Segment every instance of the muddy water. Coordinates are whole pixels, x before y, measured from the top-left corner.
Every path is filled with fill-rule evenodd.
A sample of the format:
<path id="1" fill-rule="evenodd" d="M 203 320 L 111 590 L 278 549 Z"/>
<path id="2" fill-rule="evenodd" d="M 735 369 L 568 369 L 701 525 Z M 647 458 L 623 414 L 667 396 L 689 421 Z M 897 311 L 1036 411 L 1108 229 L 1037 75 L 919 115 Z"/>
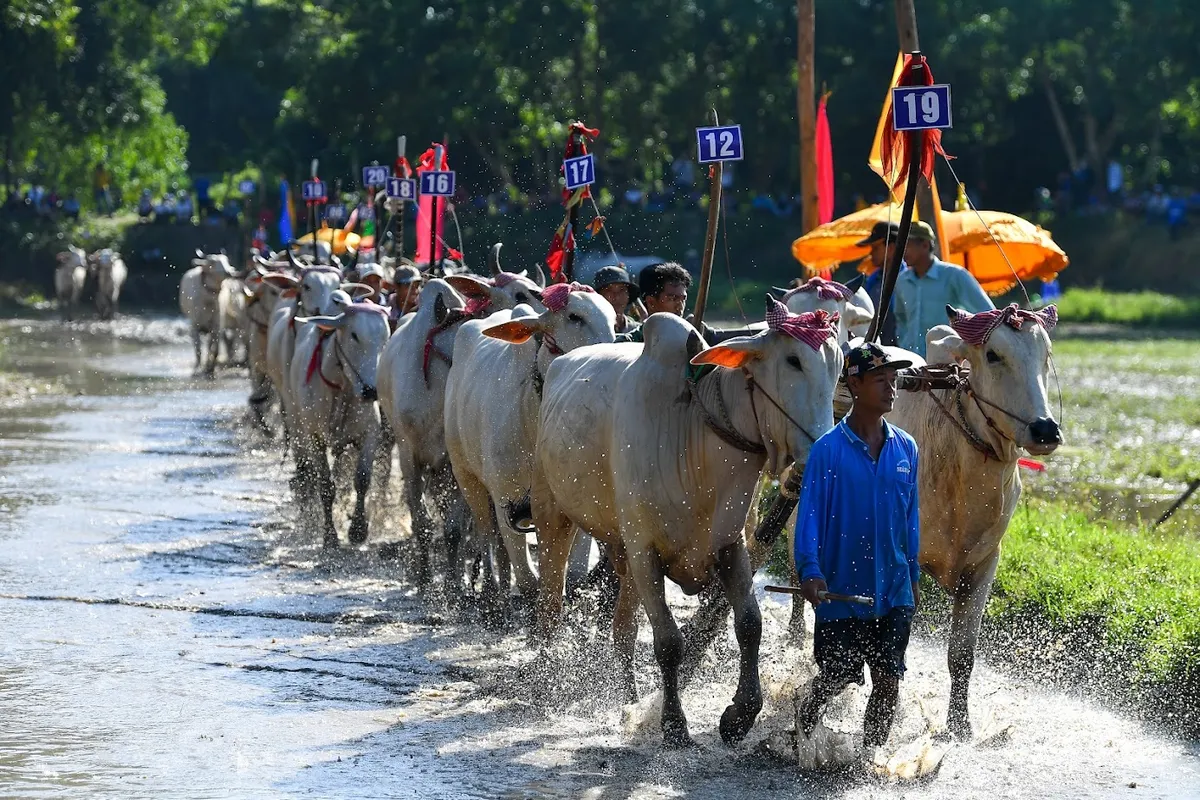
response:
<path id="1" fill-rule="evenodd" d="M 748 742 L 731 751 L 714 731 L 734 686 L 732 637 L 717 647 L 684 700 L 698 749 L 663 752 L 644 709 L 617 707 L 603 636 L 540 656 L 529 649 L 521 632 L 487 630 L 413 596 L 396 561 L 381 561 L 375 548 L 326 554 L 295 523 L 277 447 L 244 430 L 244 378 L 231 373 L 209 383 L 189 379 L 190 351 L 175 320 L 123 320 L 114 327 L 4 322 L 4 368 L 24 370 L 57 389 L 0 411 L 0 783 L 0 795 L 18 797 L 729 797 L 1200 797 L 1200 755 L 1195 748 L 1106 711 L 1102 703 L 1039 687 L 983 664 L 973 687 L 974 720 L 986 742 L 955 745 L 932 780 L 903 786 L 860 776 L 807 776 L 760 753 L 759 743 L 790 724 L 785 687 L 808 667 L 805 652 L 783 641 L 787 607 L 765 598 L 764 677 L 774 693 Z M 912 647 L 896 739 L 917 735 L 945 713 L 944 634 L 923 623 Z M 373 539 L 397 538 L 402 532 L 387 495 L 377 498 Z M 655 674 L 645 629 L 639 655 L 643 694 L 654 691 Z"/>

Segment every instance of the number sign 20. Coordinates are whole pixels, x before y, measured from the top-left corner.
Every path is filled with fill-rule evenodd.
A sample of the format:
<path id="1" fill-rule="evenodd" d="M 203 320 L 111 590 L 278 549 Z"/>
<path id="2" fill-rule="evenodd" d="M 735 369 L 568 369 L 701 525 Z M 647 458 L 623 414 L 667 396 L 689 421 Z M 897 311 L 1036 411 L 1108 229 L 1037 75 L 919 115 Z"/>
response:
<path id="1" fill-rule="evenodd" d="M 390 167 L 385 165 L 381 166 L 376 165 L 368 166 L 362 168 L 363 178 L 363 186 L 367 187 L 378 186 L 383 186 L 391 173 Z"/>
<path id="2" fill-rule="evenodd" d="M 950 85 L 946 84 L 936 84 L 931 86 L 897 87 L 892 90 L 892 101 L 893 123 L 895 130 L 903 131 L 952 128 Z"/>
<path id="3" fill-rule="evenodd" d="M 455 189 L 455 171 L 425 171 L 420 174 L 420 186 L 421 194 L 433 196 L 453 196 Z"/>
<path id="4" fill-rule="evenodd" d="M 696 129 L 698 145 L 699 161 L 702 164 L 726 161 L 736 161 L 744 159 L 741 125 L 715 127 L 702 127 Z"/>
<path id="5" fill-rule="evenodd" d="M 566 190 L 571 191 L 590 185 L 595 182 L 595 172 L 594 157 L 591 153 L 582 156 L 566 159 L 563 163 Z"/>

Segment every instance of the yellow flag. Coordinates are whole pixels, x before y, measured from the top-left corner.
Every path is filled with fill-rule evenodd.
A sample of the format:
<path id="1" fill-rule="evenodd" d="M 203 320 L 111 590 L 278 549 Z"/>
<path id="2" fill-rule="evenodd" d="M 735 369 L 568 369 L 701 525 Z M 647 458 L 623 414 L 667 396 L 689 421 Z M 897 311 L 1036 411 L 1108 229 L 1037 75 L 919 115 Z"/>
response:
<path id="1" fill-rule="evenodd" d="M 868 160 L 869 168 L 883 179 L 891 192 L 890 182 L 884 174 L 881 155 L 881 143 L 886 121 L 891 113 L 891 90 L 896 84 L 900 76 L 904 60 L 904 55 L 901 51 L 898 55 L 891 81 L 889 82 Z M 899 203 L 902 199 L 902 195 L 894 198 Z"/>

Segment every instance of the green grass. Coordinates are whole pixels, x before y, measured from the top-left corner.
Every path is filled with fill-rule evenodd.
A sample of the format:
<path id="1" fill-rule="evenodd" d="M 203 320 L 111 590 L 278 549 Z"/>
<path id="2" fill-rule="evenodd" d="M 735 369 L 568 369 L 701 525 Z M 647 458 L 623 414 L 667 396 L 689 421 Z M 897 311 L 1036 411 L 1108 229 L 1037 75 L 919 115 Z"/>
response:
<path id="1" fill-rule="evenodd" d="M 1112 292 L 1097 288 L 1070 288 L 1056 301 L 1060 317 L 1064 322 L 1083 323 L 1104 323 L 1146 327 L 1173 328 L 1200 328 L 1200 297 L 1185 297 L 1164 294 L 1152 291 L 1130 292 Z"/>
<path id="2" fill-rule="evenodd" d="M 990 623 L 1019 631 L 1032 631 L 1027 635 L 1043 648 L 1056 638 L 1082 636 L 1102 648 L 1108 658 L 1102 658 L 1094 651 L 1063 654 L 1066 659 L 1076 654 L 1086 666 L 1103 660 L 1115 674 L 1104 676 L 1117 685 L 1126 685 L 1145 707 L 1173 710 L 1176 720 L 1183 720 L 1189 736 L 1200 732 L 1200 613 L 1200 546 L 1192 536 L 1158 535 L 1142 527 L 1123 527 L 1092 519 L 1074 504 L 1034 502 L 1016 514 L 1008 530 L 988 612 Z"/>

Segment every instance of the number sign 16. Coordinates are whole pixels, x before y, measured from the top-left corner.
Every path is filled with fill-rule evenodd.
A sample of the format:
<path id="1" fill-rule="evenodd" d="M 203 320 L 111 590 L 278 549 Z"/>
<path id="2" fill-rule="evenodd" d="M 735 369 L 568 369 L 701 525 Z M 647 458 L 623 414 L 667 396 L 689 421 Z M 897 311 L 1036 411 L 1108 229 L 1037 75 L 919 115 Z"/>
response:
<path id="1" fill-rule="evenodd" d="M 740 125 L 697 128 L 697 133 L 699 160 L 701 164 L 723 161 L 735 161 L 743 159 L 743 145 Z"/>
<path id="2" fill-rule="evenodd" d="M 367 187 L 376 186 L 383 186 L 391 173 L 390 167 L 385 165 L 383 166 L 374 165 L 362 167 L 363 181 L 363 186 Z"/>
<path id="3" fill-rule="evenodd" d="M 565 160 L 563 164 L 565 179 L 565 186 L 568 191 L 573 191 L 589 185 L 595 182 L 595 163 L 593 154 L 589 154 Z"/>
<path id="4" fill-rule="evenodd" d="M 386 189 L 387 197 L 392 198 L 396 198 L 407 201 L 413 201 L 417 199 L 417 192 L 416 181 L 412 179 L 389 178 L 386 183 Z"/>
<path id="5" fill-rule="evenodd" d="M 426 171 L 421 173 L 421 193 L 425 195 L 451 197 L 455 192 L 455 171 L 449 171 Z"/>
<path id="6" fill-rule="evenodd" d="M 932 86 L 897 87 L 892 90 L 893 122 L 895 130 L 900 131 L 952 128 L 950 85 L 946 84 L 937 84 Z"/>

